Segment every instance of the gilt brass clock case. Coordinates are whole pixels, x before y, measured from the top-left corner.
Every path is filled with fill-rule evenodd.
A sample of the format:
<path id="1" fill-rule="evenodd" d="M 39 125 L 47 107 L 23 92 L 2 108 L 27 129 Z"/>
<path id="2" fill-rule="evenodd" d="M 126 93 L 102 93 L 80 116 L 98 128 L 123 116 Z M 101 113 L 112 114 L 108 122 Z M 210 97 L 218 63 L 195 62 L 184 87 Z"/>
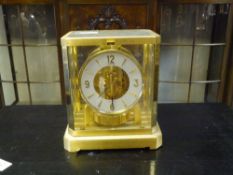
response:
<path id="1" fill-rule="evenodd" d="M 66 90 L 67 111 L 68 125 L 64 137 L 64 148 L 72 153 L 80 150 L 103 149 L 138 148 L 143 148 L 148 147 L 151 149 L 155 149 L 162 145 L 162 135 L 157 120 L 157 97 L 159 54 L 160 36 L 150 30 L 131 29 L 133 30 L 107 30 L 85 31 L 73 31 L 68 33 L 61 39 L 63 55 L 64 75 Z"/>

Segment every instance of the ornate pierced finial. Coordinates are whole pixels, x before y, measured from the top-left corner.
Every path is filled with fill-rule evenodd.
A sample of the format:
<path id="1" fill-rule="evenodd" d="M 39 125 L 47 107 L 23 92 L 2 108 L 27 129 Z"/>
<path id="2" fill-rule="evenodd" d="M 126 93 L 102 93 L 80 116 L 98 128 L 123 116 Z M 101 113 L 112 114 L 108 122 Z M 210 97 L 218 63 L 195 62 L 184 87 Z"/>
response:
<path id="1" fill-rule="evenodd" d="M 100 11 L 102 12 L 95 17 L 96 18 L 90 18 L 88 22 L 88 25 L 89 29 L 94 30 L 99 28 L 101 24 L 104 26 L 104 29 L 111 29 L 113 24 L 117 24 L 121 29 L 127 28 L 127 25 L 125 19 L 124 19 L 118 14 L 113 6 L 106 6 Z"/>

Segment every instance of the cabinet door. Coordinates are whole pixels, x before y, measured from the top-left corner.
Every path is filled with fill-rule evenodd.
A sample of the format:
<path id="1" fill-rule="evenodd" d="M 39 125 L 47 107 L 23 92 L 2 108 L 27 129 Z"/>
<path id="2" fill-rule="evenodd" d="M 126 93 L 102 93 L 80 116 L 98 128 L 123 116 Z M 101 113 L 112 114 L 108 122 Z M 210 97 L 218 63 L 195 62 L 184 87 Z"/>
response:
<path id="1" fill-rule="evenodd" d="M 66 1 L 66 3 L 60 3 L 61 23 L 61 28 L 62 27 L 61 31 L 62 35 L 71 30 L 82 30 L 105 29 L 137 29 L 144 28 L 155 29 L 154 25 L 156 21 L 153 14 L 155 14 L 156 10 L 156 1 L 144 0 L 123 1 L 121 0 L 117 1 L 113 0 L 107 1 L 109 2 L 103 1 L 94 1 L 96 2 L 88 1 L 90 2 L 82 1 Z"/>
<path id="2" fill-rule="evenodd" d="M 230 31 L 228 29 L 232 22 L 231 17 L 233 13 L 230 10 L 230 4 L 177 4 L 160 4 L 160 32 L 162 40 L 161 43 L 160 68 L 159 99 L 160 102 L 168 103 L 172 102 L 176 103 L 197 102 L 214 102 L 221 101 L 221 90 L 225 80 L 223 74 L 226 68 L 227 50 L 229 46 L 229 40 L 226 36 Z"/>

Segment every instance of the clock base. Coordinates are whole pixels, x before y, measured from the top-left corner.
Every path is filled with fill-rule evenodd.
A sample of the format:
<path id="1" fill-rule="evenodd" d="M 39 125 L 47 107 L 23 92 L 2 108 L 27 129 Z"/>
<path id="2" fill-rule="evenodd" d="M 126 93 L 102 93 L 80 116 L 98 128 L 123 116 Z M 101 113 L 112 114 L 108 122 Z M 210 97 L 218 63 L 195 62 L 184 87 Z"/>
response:
<path id="1" fill-rule="evenodd" d="M 95 136 L 72 136 L 68 131 L 68 126 L 65 132 L 64 139 L 64 148 L 69 152 L 77 152 L 83 150 L 96 150 L 113 149 L 117 149 L 138 148 L 148 148 L 152 150 L 159 148 L 162 144 L 162 134 L 159 126 L 158 124 L 152 128 L 152 130 L 151 134 L 129 135 L 131 134 L 127 135 Z"/>

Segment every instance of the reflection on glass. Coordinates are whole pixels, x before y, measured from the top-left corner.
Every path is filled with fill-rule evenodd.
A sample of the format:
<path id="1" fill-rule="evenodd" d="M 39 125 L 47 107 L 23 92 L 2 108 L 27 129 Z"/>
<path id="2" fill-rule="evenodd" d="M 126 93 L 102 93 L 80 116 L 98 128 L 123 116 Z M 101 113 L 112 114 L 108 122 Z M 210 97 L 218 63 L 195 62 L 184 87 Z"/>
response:
<path id="1" fill-rule="evenodd" d="M 196 17 L 196 30 L 201 30 L 199 31 L 206 30 L 206 23 L 209 18 L 208 9 L 208 5 L 204 4 L 206 5 L 199 5 L 197 6 Z"/>
<path id="2" fill-rule="evenodd" d="M 20 18 L 19 11 L 19 6 L 17 5 L 6 5 L 8 6 L 4 6 L 4 10 L 6 17 L 6 25 L 8 26 L 8 30 L 9 34 L 10 42 L 9 44 L 22 44 L 22 34 Z"/>
<path id="3" fill-rule="evenodd" d="M 165 6 L 165 5 L 161 7 L 161 26 L 160 24 L 161 28 L 161 33 L 167 33 L 171 31 L 172 19 L 172 8 L 171 10 L 170 6 Z"/>
<path id="4" fill-rule="evenodd" d="M 57 53 L 57 47 L 53 46 L 46 46 L 42 47 L 26 47 L 26 52 L 27 60 L 28 64 L 29 76 L 30 81 L 56 81 L 60 79 L 59 76 L 58 58 Z"/>
<path id="5" fill-rule="evenodd" d="M 169 83 L 159 83 L 159 94 L 158 99 L 159 103 L 186 103 L 188 99 L 188 96 L 189 84 L 185 83 L 181 84 Z"/>
<path id="6" fill-rule="evenodd" d="M 53 5 L 5 5 L 0 7 L 0 44 L 10 44 L 10 47 L 0 48 L 0 73 L 2 73 L 4 80 L 12 81 L 12 76 L 10 62 L 10 57 L 12 54 L 16 76 L 16 80 L 21 82 L 17 83 L 17 87 L 19 98 L 19 104 L 29 104 L 30 101 L 29 96 L 29 88 L 27 83 L 23 83 L 20 81 L 27 81 L 27 68 L 28 70 L 30 81 L 40 81 L 44 82 L 51 81 L 59 81 L 59 73 L 58 62 L 57 47 L 53 46 L 43 47 L 30 47 L 28 45 L 47 44 L 57 44 L 54 11 Z M 59 83 L 43 85 L 31 84 L 31 88 L 33 100 L 33 103 L 40 103 L 44 102 L 53 103 L 61 103 L 60 94 L 60 87 Z M 4 88 L 4 94 L 6 97 L 6 104 L 11 104 L 14 99 L 10 97 L 15 94 L 12 84 L 8 83 Z M 24 49 L 25 45 L 29 47 L 25 48 L 26 53 L 24 53 Z M 51 89 L 46 92 L 46 88 Z M 8 102 L 8 95 L 10 100 Z M 28 67 L 25 67 L 26 63 Z"/>
<path id="7" fill-rule="evenodd" d="M 176 5 L 161 5 L 161 36 L 163 45 L 172 45 L 173 47 L 161 47 L 160 68 L 160 80 L 159 99 L 162 101 L 169 101 L 184 100 L 187 96 L 187 88 L 185 91 L 181 84 L 179 85 L 181 89 L 173 85 L 165 84 L 164 81 L 175 81 L 189 82 L 191 76 L 191 82 L 194 81 L 219 80 L 220 78 L 221 63 L 224 51 L 226 31 L 230 4 L 203 4 L 189 5 L 180 4 Z M 212 99 L 210 101 L 216 100 L 217 89 L 215 84 L 211 85 L 207 84 L 199 84 L 193 83 L 190 88 L 190 102 L 203 102 L 207 99 Z M 174 97 L 175 92 L 181 95 L 182 87 L 184 91 L 183 97 Z M 203 46 L 203 45 L 216 44 L 220 46 Z M 170 93 L 162 88 L 169 89 L 174 93 Z M 186 47 L 179 47 L 179 44 L 186 45 Z M 192 67 L 192 72 L 190 71 Z"/>
<path id="8" fill-rule="evenodd" d="M 0 4 L 0 32 L 1 30 L 0 35 L 0 44 L 7 44 L 6 32 L 4 18 L 2 7 Z"/>
<path id="9" fill-rule="evenodd" d="M 223 4 L 219 5 L 219 13 L 222 14 L 228 14 L 229 13 L 230 5 L 231 4 Z"/>
<path id="10" fill-rule="evenodd" d="M 60 83 L 53 83 L 49 84 L 32 84 L 30 85 L 31 89 L 32 97 L 32 104 L 59 104 L 61 103 L 60 88 Z"/>
<path id="11" fill-rule="evenodd" d="M 216 5 L 212 4 L 208 4 L 207 11 L 208 15 L 211 16 L 215 16 L 216 14 Z"/>
<path id="12" fill-rule="evenodd" d="M 185 23 L 184 19 L 185 21 L 184 17 L 184 13 L 185 13 L 183 5 L 179 5 L 177 9 L 177 15 L 175 23 L 175 28 L 179 30 L 183 30 L 181 29 L 183 28 L 185 24 L 184 21 Z"/>
<path id="13" fill-rule="evenodd" d="M 24 39 L 25 44 L 56 44 L 56 31 L 54 14 L 54 10 L 52 5 L 25 5 L 21 6 L 17 5 L 6 5 L 8 6 L 4 6 L 4 9 L 7 21 L 7 25 L 8 25 L 11 42 L 13 44 L 22 44 L 22 36 Z"/>
<path id="14" fill-rule="evenodd" d="M 192 20 L 194 11 L 193 9 L 194 5 L 176 5 L 172 4 L 174 5 L 162 5 L 161 10 L 161 26 L 160 31 L 162 38 L 162 43 L 171 43 L 188 44 L 192 44 L 193 40 L 192 35 L 193 37 L 193 27 L 194 21 Z"/>
<path id="15" fill-rule="evenodd" d="M 224 11 L 224 13 L 219 10 L 221 6 L 217 5 L 209 4 L 211 5 L 197 5 L 196 8 L 197 9 L 196 14 L 196 43 L 220 43 L 224 43 L 225 41 L 225 36 L 226 28 L 227 24 L 228 12 Z M 227 5 L 223 5 L 224 7 L 226 6 L 227 8 Z"/>
<path id="16" fill-rule="evenodd" d="M 208 12 L 208 5 L 197 5 L 196 10 L 197 8 L 196 15 L 196 43 L 211 43 L 211 40 L 213 28 L 213 22 L 214 16 L 210 16 Z"/>
<path id="17" fill-rule="evenodd" d="M 196 43 L 214 43 L 212 42 L 220 43 L 225 42 L 225 35 L 230 4 L 224 4 L 220 5 L 212 4 L 190 5 L 182 5 L 162 5 L 161 10 L 161 25 L 160 32 L 162 36 L 162 43 L 171 43 L 188 44 L 192 44 L 193 42 L 194 28 L 196 35 Z"/>
<path id="18" fill-rule="evenodd" d="M 225 43 L 226 37 L 226 33 L 228 18 L 228 11 L 225 13 L 219 13 L 215 16 L 214 20 L 215 20 L 213 27 L 214 28 L 212 36 L 213 37 L 212 40 L 213 43 Z"/>
<path id="19" fill-rule="evenodd" d="M 78 153 L 71 153 L 65 152 L 66 159 L 70 164 L 73 173 L 82 174 L 106 174 L 104 175 L 113 174 L 117 174 L 121 175 L 122 174 L 145 175 L 157 175 L 157 155 L 159 150 L 155 151 L 143 150 L 145 149 L 140 150 L 136 149 L 137 150 L 130 150 L 98 151 L 83 151 Z"/>
<path id="20" fill-rule="evenodd" d="M 25 44 L 49 44 L 47 43 L 53 44 L 51 43 L 56 44 L 56 32 L 54 14 L 54 10 L 52 5 L 23 5 L 25 6 L 21 6 L 20 16 L 23 23 L 23 27 L 25 39 Z"/>
<path id="21" fill-rule="evenodd" d="M 163 46 L 161 47 L 160 62 L 160 66 L 159 79 L 161 80 L 180 81 L 184 81 L 188 82 L 189 80 L 189 76 L 191 67 L 191 63 L 192 47 L 190 46 L 183 46 L 185 47 L 177 46 Z"/>

